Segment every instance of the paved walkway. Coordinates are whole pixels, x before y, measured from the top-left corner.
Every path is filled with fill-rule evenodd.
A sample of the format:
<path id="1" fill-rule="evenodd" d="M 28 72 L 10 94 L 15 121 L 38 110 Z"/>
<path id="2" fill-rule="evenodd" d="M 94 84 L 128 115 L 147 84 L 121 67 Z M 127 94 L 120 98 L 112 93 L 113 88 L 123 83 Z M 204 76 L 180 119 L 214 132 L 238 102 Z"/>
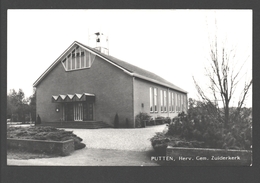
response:
<path id="1" fill-rule="evenodd" d="M 165 127 L 165 123 L 164 125 L 152 126 L 151 126 L 144 128 L 121 129 L 116 129 L 112 128 L 108 129 L 66 129 L 72 131 L 77 135 L 83 139 L 82 143 L 85 143 L 88 148 L 103 149 L 127 150 L 136 151 L 145 151 L 152 150 L 152 148 L 151 143 L 149 139 L 154 136 L 156 132 L 162 132 Z"/>
<path id="2" fill-rule="evenodd" d="M 50 158 L 34 159 L 25 160 L 7 159 L 7 165 L 37 166 L 154 166 L 159 165 L 150 160 L 152 149 L 151 143 L 149 139 L 154 136 L 155 132 L 161 132 L 165 129 L 165 125 L 160 125 L 143 128 L 131 129 L 65 129 L 71 131 L 72 131 L 84 140 L 82 142 L 86 144 L 86 148 L 79 150 L 73 152 L 70 156 Z"/>

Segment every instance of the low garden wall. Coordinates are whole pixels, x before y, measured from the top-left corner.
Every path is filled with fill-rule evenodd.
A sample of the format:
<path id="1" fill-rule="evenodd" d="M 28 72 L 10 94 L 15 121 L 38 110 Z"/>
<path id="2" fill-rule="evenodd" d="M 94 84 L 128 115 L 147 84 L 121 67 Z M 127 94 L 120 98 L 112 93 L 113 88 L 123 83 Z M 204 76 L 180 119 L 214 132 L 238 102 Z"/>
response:
<path id="1" fill-rule="evenodd" d="M 25 150 L 32 152 L 45 152 L 53 154 L 58 154 L 64 156 L 68 155 L 74 151 L 74 142 L 72 139 L 65 141 L 52 141 L 40 140 L 22 139 L 18 139 L 8 138 L 7 141 L 7 148 L 13 149 L 17 149 L 17 148 Z"/>
<path id="2" fill-rule="evenodd" d="M 252 162 L 252 151 L 250 150 L 229 150 L 221 149 L 199 148 L 192 148 L 174 147 L 168 146 L 166 150 L 166 153 L 167 163 L 179 165 L 191 166 L 206 165 L 219 166 L 217 165 L 224 166 L 250 166 Z"/>

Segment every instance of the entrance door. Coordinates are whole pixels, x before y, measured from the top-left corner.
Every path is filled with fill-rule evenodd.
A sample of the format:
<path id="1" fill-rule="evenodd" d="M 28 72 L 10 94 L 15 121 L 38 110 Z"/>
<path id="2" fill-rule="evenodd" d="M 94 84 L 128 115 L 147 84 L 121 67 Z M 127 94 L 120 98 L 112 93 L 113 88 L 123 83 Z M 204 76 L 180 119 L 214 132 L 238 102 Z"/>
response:
<path id="1" fill-rule="evenodd" d="M 64 120 L 67 121 L 92 121 L 93 119 L 93 103 L 83 102 L 78 102 L 74 103 L 64 103 L 64 113 L 65 111 L 64 118 L 65 116 Z"/>
<path id="2" fill-rule="evenodd" d="M 74 108 L 72 104 L 73 103 L 66 103 L 64 104 L 65 114 L 65 121 L 73 121 L 74 120 L 74 116 L 73 109 L 74 111 L 73 107 Z"/>
<path id="3" fill-rule="evenodd" d="M 74 121 L 83 121 L 83 107 L 82 103 L 75 103 L 74 106 Z"/>
<path id="4" fill-rule="evenodd" d="M 84 121 L 92 121 L 93 119 L 93 104 L 91 103 L 85 103 L 84 102 L 83 107 L 84 113 L 83 111 L 84 118 L 83 116 Z"/>

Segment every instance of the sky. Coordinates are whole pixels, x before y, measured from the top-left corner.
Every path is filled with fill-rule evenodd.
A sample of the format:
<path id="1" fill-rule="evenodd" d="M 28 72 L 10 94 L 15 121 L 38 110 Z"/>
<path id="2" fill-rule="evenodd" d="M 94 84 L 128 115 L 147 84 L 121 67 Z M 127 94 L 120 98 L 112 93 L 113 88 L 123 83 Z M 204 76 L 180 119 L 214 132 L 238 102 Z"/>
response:
<path id="1" fill-rule="evenodd" d="M 33 84 L 48 67 L 75 41 L 91 46 L 95 38 L 94 32 L 102 32 L 108 36 L 108 47 L 110 55 L 152 72 L 160 76 L 188 92 L 188 97 L 198 99 L 197 92 L 192 77 L 207 91 L 207 79 L 204 68 L 208 66 L 209 49 L 210 41 L 215 34 L 225 45 L 228 49 L 235 48 L 236 52 L 236 57 L 233 64 L 235 71 L 245 61 L 241 71 L 241 84 L 252 77 L 252 10 L 175 10 L 171 9 L 167 10 L 53 10 L 9 10 L 7 16 L 7 90 L 8 94 L 11 88 L 17 90 L 20 88 L 24 91 L 26 98 L 33 94 Z M 241 90 L 238 86 L 231 105 L 235 106 Z M 246 103 L 246 107 L 252 107 L 252 90 L 250 90 Z M 217 29 L 214 22 L 217 21 Z"/>

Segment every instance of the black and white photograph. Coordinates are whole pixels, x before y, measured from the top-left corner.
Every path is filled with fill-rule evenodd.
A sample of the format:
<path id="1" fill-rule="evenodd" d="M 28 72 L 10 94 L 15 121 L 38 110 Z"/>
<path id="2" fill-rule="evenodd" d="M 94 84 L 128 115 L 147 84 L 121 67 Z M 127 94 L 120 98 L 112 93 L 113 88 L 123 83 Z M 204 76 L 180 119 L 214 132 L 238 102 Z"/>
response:
<path id="1" fill-rule="evenodd" d="M 253 11 L 248 9 L 77 9 L 7 9 L 7 104 L 6 108 L 7 138 L 7 166 L 23 167 L 40 166 L 79 166 L 83 167 L 104 166 L 132 166 L 136 167 L 155 166 L 166 167 L 202 166 L 249 167 L 254 165 L 252 139 L 252 99 Z"/>

